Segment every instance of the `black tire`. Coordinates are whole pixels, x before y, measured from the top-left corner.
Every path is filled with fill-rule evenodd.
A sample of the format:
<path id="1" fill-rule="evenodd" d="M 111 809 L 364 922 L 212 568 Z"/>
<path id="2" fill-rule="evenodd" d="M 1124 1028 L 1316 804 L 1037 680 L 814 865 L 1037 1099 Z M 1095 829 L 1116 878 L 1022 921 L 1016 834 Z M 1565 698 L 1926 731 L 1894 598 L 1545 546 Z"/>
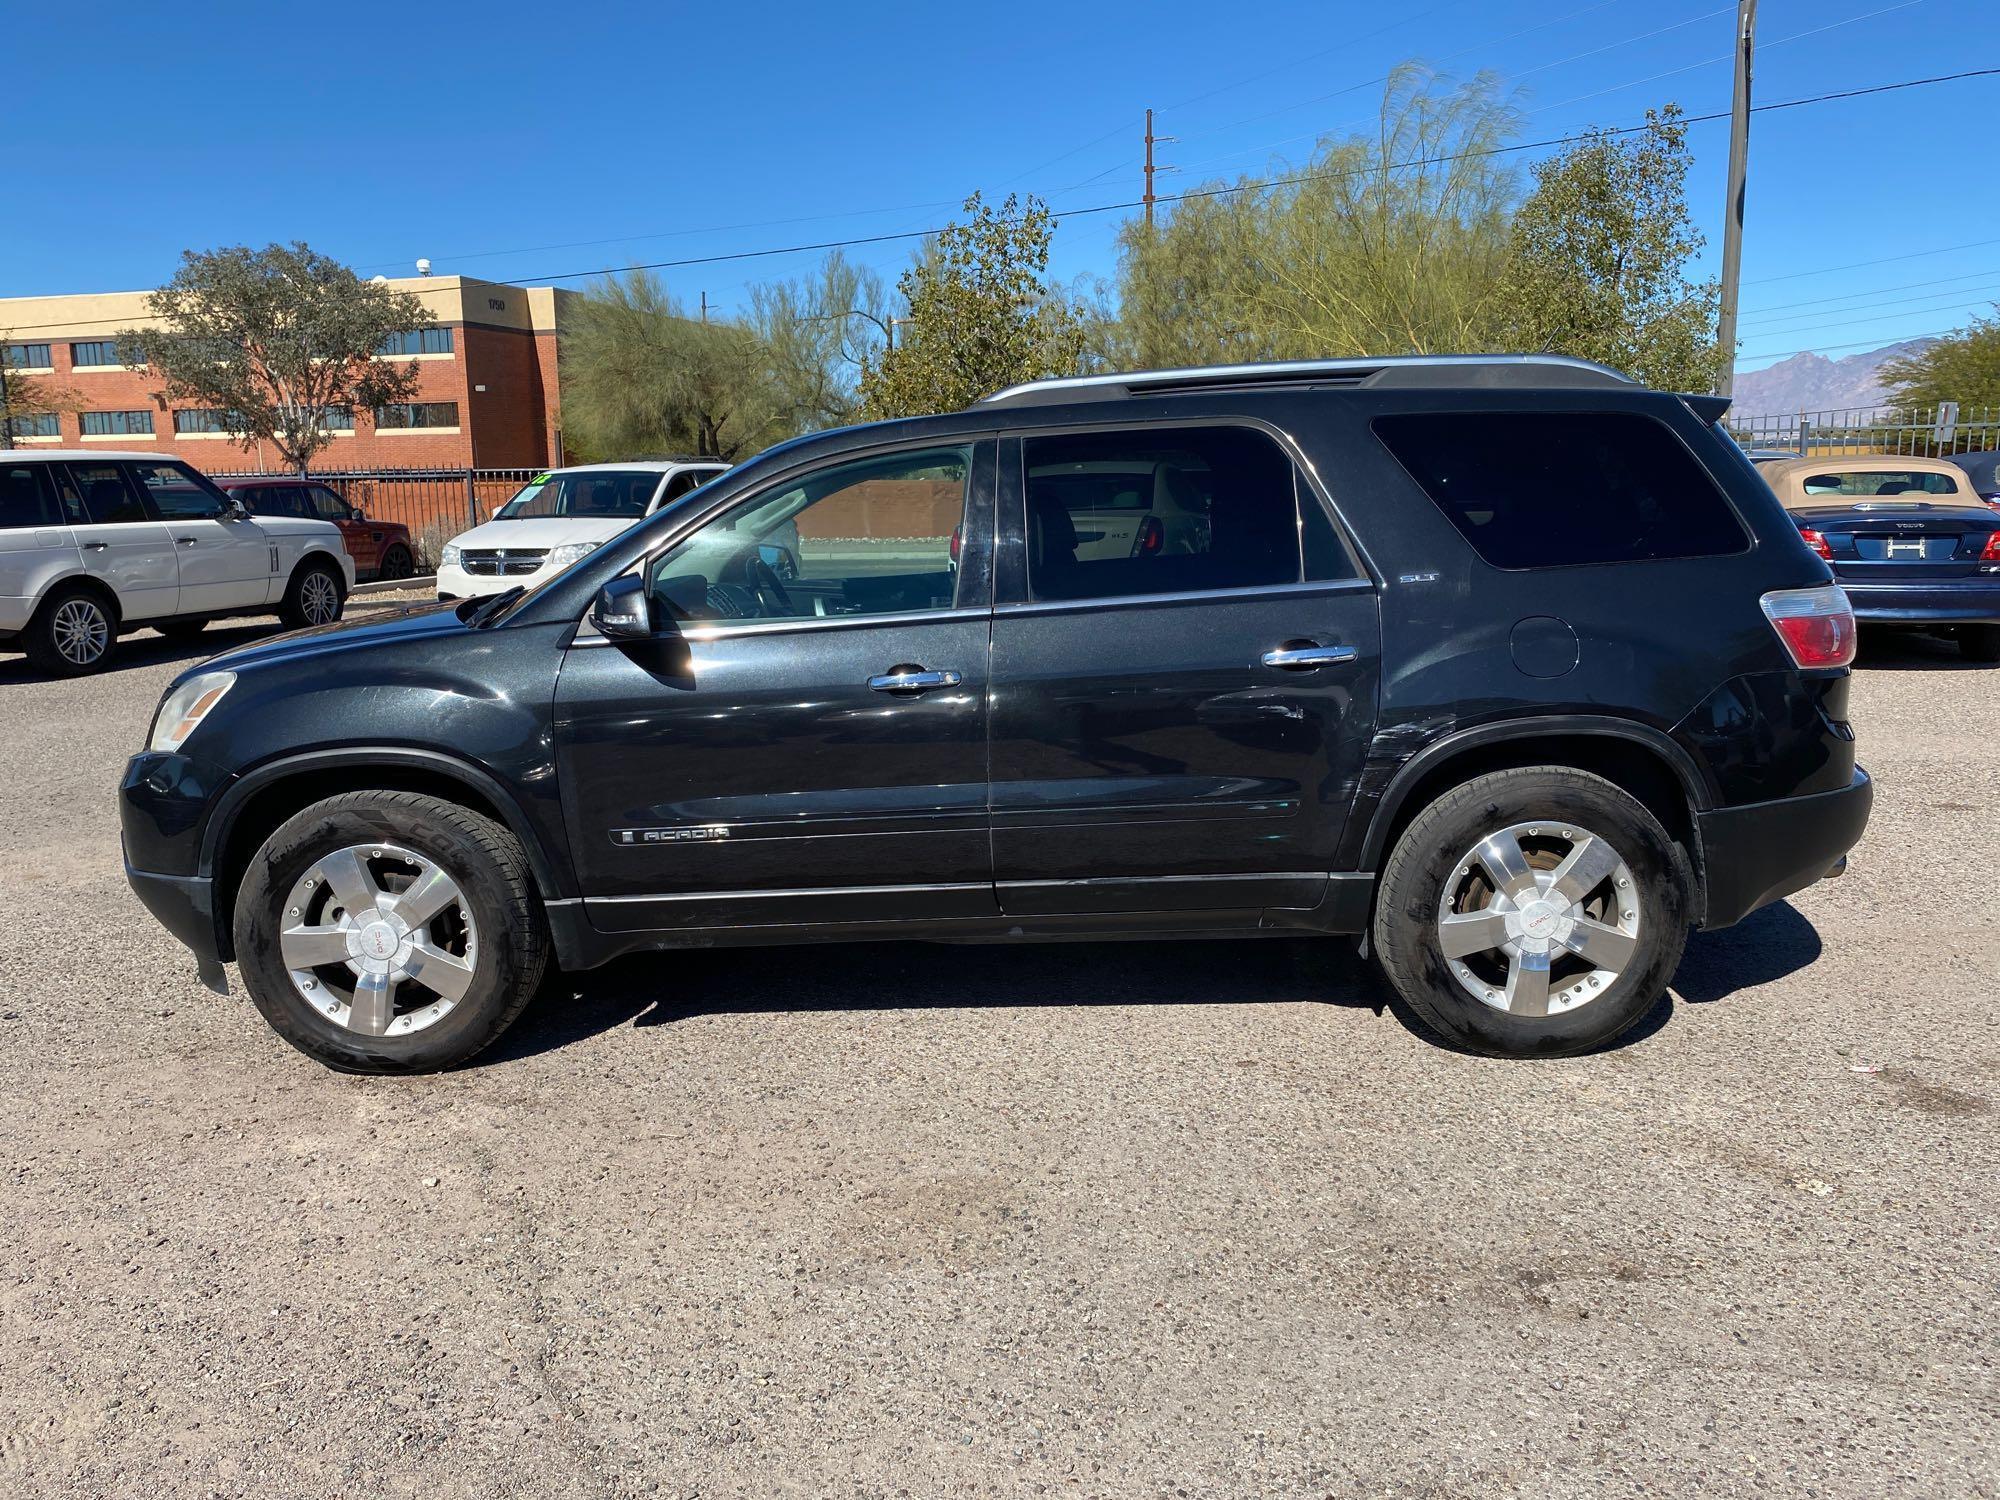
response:
<path id="1" fill-rule="evenodd" d="M 329 562 L 313 559 L 303 564 L 294 572 L 280 606 L 280 618 L 288 629 L 301 629 L 333 623 L 341 617 L 346 596 L 345 581 L 339 569 Z M 332 613 L 330 619 L 315 617 L 311 601 L 325 597 L 318 590 L 330 585 L 332 592 Z"/>
<path id="2" fill-rule="evenodd" d="M 178 641 L 194 639 L 200 635 L 208 622 L 204 619 L 176 619 L 154 622 L 153 627 L 158 633 L 169 639 Z"/>
<path id="3" fill-rule="evenodd" d="M 549 949 L 545 920 L 522 848 L 508 828 L 443 799 L 402 791 L 366 791 L 338 795 L 308 806 L 277 829 L 252 858 L 237 891 L 233 917 L 234 949 L 249 996 L 273 1029 L 300 1051 L 342 1072 L 419 1073 L 461 1064 L 498 1039 L 533 997 L 543 977 Z M 455 880 L 482 937 L 474 955 L 474 974 L 462 998 L 436 1023 L 404 1035 L 365 1035 L 338 1023 L 310 1005 L 295 986 L 279 947 L 279 934 L 303 877 L 322 859 L 342 848 L 379 843 L 398 845 L 434 861 Z"/>
<path id="4" fill-rule="evenodd" d="M 1970 661 L 1982 663 L 2000 663 L 2000 625 L 1990 624 L 1962 625 L 1957 632 L 1959 649 L 1963 657 Z"/>
<path id="5" fill-rule="evenodd" d="M 383 580 L 401 580 L 411 578 L 414 573 L 414 561 L 408 548 L 397 545 L 386 550 L 381 559 L 377 577 Z"/>
<path id="6" fill-rule="evenodd" d="M 79 677 L 103 670 L 116 648 L 119 626 L 117 608 L 101 593 L 89 587 L 70 585 L 54 589 L 35 612 L 21 638 L 22 648 L 31 665 L 40 672 L 56 677 Z M 87 652 L 83 644 L 86 637 L 99 642 L 94 652 Z"/>
<path id="7" fill-rule="evenodd" d="M 1650 1011 L 1679 963 L 1691 918 L 1693 884 L 1686 855 L 1647 808 L 1607 779 L 1564 767 L 1532 767 L 1483 774 L 1452 789 L 1425 808 L 1401 834 L 1384 868 L 1372 931 L 1375 954 L 1396 995 L 1416 1019 L 1454 1046 L 1494 1056 L 1567 1056 L 1603 1047 Z M 1638 928 L 1629 959 L 1601 993 L 1555 1015 L 1516 1015 L 1475 998 L 1455 979 L 1438 930 L 1446 890 L 1476 863 L 1459 864 L 1482 840 L 1503 829 L 1539 822 L 1588 830 L 1610 843 L 1629 870 L 1637 900 Z M 1490 954 L 1465 961 L 1488 962 Z"/>

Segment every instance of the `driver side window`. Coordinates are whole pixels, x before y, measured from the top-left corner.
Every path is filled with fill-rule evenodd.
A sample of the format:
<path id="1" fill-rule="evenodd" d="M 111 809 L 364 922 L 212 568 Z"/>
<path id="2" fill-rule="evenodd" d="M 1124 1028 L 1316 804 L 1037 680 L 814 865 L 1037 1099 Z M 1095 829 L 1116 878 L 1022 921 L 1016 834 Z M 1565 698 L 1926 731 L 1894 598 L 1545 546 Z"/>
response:
<path id="1" fill-rule="evenodd" d="M 972 450 L 955 446 L 885 455 L 829 467 L 783 485 L 715 518 L 654 562 L 647 581 L 657 615 L 688 623 L 760 622 L 903 613 L 955 607 L 960 581 L 957 563 Z"/>

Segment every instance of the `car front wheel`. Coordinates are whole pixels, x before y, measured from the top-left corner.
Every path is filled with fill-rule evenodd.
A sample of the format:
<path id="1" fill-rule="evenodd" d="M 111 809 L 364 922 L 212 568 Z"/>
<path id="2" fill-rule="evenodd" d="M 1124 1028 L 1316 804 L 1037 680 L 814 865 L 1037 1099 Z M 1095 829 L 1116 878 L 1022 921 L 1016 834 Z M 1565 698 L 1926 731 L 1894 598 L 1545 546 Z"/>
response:
<path id="1" fill-rule="evenodd" d="M 354 1072 L 423 1072 L 454 1066 L 474 1055 L 504 1033 L 536 990 L 547 959 L 546 928 L 521 846 L 506 827 L 447 801 L 410 792 L 375 791 L 343 794 L 308 806 L 277 829 L 253 858 L 237 891 L 233 941 L 247 990 L 269 1024 L 294 1047 L 333 1067 Z"/>
<path id="2" fill-rule="evenodd" d="M 93 589 L 69 586 L 52 593 L 35 613 L 23 635 L 23 649 L 34 668 L 50 675 L 68 677 L 86 675 L 103 669 L 115 646 L 118 628 L 114 612 Z"/>
<path id="3" fill-rule="evenodd" d="M 288 628 L 299 629 L 333 624 L 341 618 L 345 597 L 344 580 L 332 566 L 322 561 L 303 566 L 292 578 L 280 607 L 280 618 Z"/>
<path id="4" fill-rule="evenodd" d="M 1690 921 L 1691 882 L 1684 854 L 1647 807 L 1604 778 L 1564 767 L 1509 769 L 1475 778 L 1440 796 L 1403 831 L 1384 869 L 1372 936 L 1378 958 L 1396 993 L 1418 1018 L 1454 1045 L 1494 1055 L 1566 1055 L 1590 1050 L 1614 1040 L 1652 1007 L 1679 963 Z"/>

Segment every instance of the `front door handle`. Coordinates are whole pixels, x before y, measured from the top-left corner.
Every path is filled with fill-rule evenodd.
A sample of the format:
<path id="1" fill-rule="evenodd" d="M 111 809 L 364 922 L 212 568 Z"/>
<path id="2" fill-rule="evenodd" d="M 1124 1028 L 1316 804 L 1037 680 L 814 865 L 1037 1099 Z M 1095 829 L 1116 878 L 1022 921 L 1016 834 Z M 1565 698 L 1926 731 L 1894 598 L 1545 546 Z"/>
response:
<path id="1" fill-rule="evenodd" d="M 1311 670 L 1322 666 L 1353 661 L 1357 655 L 1357 648 L 1345 645 L 1323 646 L 1308 642 L 1288 644 L 1264 653 L 1260 660 L 1266 666 L 1290 670 Z"/>
<path id="2" fill-rule="evenodd" d="M 893 668 L 889 672 L 868 678 L 868 688 L 879 692 L 902 693 L 919 693 L 933 688 L 958 686 L 962 681 L 961 673 L 950 670 L 932 670 L 906 666 Z"/>
<path id="3" fill-rule="evenodd" d="M 177 538 L 179 545 L 184 546 L 193 546 L 198 544 L 199 538 L 191 536 L 184 536 Z"/>
<path id="4" fill-rule="evenodd" d="M 83 546 L 84 550 L 95 551 L 102 551 L 107 549 L 108 543 L 102 540 L 84 541 Z"/>

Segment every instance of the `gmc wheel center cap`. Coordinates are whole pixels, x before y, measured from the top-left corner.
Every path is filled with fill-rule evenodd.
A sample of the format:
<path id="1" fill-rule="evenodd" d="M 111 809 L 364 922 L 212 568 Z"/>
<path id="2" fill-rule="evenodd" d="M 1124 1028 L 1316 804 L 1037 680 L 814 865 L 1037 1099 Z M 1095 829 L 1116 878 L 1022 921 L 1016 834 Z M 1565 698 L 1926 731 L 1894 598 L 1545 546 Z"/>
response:
<path id="1" fill-rule="evenodd" d="M 357 929 L 357 956 L 383 963 L 393 958 L 401 945 L 402 938 L 396 927 L 386 920 L 379 919 L 369 922 Z"/>

